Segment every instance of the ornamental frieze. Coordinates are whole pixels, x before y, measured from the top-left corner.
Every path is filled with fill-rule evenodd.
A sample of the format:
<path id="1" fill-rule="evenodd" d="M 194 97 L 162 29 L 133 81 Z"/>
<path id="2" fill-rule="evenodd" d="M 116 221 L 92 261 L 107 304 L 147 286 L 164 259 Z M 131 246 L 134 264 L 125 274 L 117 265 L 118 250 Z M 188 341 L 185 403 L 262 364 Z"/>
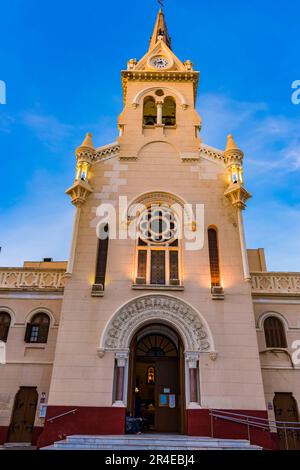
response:
<path id="1" fill-rule="evenodd" d="M 142 325 L 160 321 L 173 326 L 181 337 L 186 350 L 201 352 L 212 352 L 214 349 L 212 337 L 208 327 L 197 311 L 180 299 L 165 295 L 155 295 L 151 294 L 140 298 L 134 299 L 120 309 L 109 322 L 105 330 L 102 340 L 102 346 L 98 349 L 109 350 L 117 350 L 129 348 L 131 339 L 135 333 Z"/>

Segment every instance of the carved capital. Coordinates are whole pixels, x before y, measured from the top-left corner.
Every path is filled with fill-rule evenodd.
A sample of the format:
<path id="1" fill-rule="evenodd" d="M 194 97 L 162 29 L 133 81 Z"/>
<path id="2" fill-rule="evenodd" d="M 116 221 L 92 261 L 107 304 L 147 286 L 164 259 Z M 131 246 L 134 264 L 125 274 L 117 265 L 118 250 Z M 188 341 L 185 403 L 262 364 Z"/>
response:
<path id="1" fill-rule="evenodd" d="M 129 350 L 124 350 L 126 351 L 117 351 L 115 354 L 115 358 L 117 362 L 117 367 L 125 367 L 127 363 L 129 355 Z"/>
<path id="2" fill-rule="evenodd" d="M 185 356 L 187 364 L 189 369 L 196 369 L 198 365 L 199 355 L 199 353 L 198 352 L 194 352 L 188 351 L 189 352 L 185 352 Z"/>

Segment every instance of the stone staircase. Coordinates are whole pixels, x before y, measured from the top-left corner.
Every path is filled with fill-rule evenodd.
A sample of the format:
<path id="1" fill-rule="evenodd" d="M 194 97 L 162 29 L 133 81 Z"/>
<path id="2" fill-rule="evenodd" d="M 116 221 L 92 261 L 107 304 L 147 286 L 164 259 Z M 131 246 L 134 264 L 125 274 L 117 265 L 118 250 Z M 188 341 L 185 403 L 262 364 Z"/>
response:
<path id="1" fill-rule="evenodd" d="M 142 434 L 138 435 L 106 436 L 91 436 L 75 435 L 69 436 L 64 440 L 55 442 L 53 445 L 40 449 L 43 450 L 107 450 L 126 451 L 130 450 L 151 451 L 184 451 L 195 450 L 199 451 L 206 450 L 262 450 L 260 446 L 251 445 L 249 441 L 245 440 L 223 439 L 204 437 L 193 437 L 180 435 L 148 434 Z"/>

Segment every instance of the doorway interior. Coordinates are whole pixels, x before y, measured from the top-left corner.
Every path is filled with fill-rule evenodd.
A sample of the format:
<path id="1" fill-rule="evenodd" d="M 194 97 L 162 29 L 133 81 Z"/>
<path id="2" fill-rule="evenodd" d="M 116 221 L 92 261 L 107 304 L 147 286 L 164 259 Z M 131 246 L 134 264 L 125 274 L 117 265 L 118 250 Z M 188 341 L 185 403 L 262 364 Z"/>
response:
<path id="1" fill-rule="evenodd" d="M 185 433 L 185 397 L 183 347 L 179 337 L 173 329 L 164 325 L 156 324 L 144 327 L 136 334 L 131 343 L 130 356 L 128 398 L 128 413 L 137 418 L 142 418 L 142 432 L 151 433 Z"/>

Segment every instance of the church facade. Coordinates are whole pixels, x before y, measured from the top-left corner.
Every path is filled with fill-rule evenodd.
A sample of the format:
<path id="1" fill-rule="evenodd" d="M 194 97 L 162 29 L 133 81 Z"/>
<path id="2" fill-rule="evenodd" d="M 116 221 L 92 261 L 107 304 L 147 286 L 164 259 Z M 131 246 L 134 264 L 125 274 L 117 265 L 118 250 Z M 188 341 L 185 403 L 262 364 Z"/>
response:
<path id="1" fill-rule="evenodd" d="M 189 60 L 183 62 L 173 53 L 164 15 L 159 11 L 148 51 L 141 60 L 131 59 L 121 74 L 125 106 L 118 120 L 119 135 L 115 143 L 96 148 L 89 133 L 76 151 L 76 173 L 74 182 L 67 191 L 75 210 L 69 262 L 55 262 L 48 258 L 39 262 L 25 262 L 23 268 L 0 268 L 0 334 L 3 362 L 0 366 L 0 442 L 30 442 L 42 447 L 73 434 L 100 435 L 124 434 L 126 415 L 142 417 L 144 432 L 247 439 L 268 449 L 300 449 L 299 411 L 300 399 L 300 330 L 300 273 L 268 272 L 263 249 L 247 250 L 244 236 L 243 213 L 250 195 L 244 185 L 243 166 L 244 155 L 230 134 L 225 150 L 219 150 L 201 141 L 201 119 L 195 108 L 199 75 Z"/>

